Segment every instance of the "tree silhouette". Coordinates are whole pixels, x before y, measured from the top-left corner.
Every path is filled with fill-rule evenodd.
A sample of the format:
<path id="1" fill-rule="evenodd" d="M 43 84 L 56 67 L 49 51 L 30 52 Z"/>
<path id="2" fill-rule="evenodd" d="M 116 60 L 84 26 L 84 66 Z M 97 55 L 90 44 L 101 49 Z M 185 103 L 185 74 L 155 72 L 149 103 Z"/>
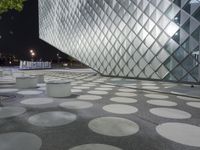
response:
<path id="1" fill-rule="evenodd" d="M 5 12 L 6 12 L 10 10 L 14 10 L 19 11 L 19 12 L 23 10 L 24 2 L 27 0 L 0 0 L 0 15 Z"/>

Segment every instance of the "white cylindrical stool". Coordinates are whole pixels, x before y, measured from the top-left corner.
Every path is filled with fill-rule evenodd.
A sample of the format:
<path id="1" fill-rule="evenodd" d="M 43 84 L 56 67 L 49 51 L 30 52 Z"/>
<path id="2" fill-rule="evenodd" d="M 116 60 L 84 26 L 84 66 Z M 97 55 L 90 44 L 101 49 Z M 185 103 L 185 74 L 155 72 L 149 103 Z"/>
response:
<path id="1" fill-rule="evenodd" d="M 23 77 L 24 75 L 24 73 L 22 72 L 14 72 L 12 73 L 13 77 L 17 78 L 18 77 Z"/>
<path id="2" fill-rule="evenodd" d="M 8 76 L 12 76 L 12 70 L 10 69 L 6 69 L 3 71 L 3 75 Z"/>
<path id="3" fill-rule="evenodd" d="M 61 80 L 54 80 L 56 81 L 51 81 L 47 82 L 47 86 L 46 91 L 48 96 L 51 97 L 56 97 L 58 98 L 61 97 L 59 98 L 63 97 L 67 97 L 71 95 L 71 81 Z"/>
<path id="4" fill-rule="evenodd" d="M 44 83 L 44 74 L 33 74 L 32 76 L 36 77 L 38 81 L 36 82 L 40 83 Z"/>
<path id="5" fill-rule="evenodd" d="M 16 77 L 16 87 L 19 88 L 23 88 L 21 89 L 28 88 L 36 88 L 37 86 L 37 78 L 35 77 L 29 76 L 26 76 L 22 77 Z"/>

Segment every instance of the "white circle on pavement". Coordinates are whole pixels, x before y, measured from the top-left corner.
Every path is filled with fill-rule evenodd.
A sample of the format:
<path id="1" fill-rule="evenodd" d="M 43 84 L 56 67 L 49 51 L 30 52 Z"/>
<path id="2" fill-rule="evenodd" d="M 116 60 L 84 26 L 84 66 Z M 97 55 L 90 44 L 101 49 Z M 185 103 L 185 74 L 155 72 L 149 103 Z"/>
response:
<path id="1" fill-rule="evenodd" d="M 80 89 L 71 89 L 72 94 L 73 93 L 78 93 L 83 91 Z"/>
<path id="2" fill-rule="evenodd" d="M 118 92 L 114 94 L 118 96 L 132 97 L 137 96 L 137 94 L 128 92 Z"/>
<path id="3" fill-rule="evenodd" d="M 175 94 L 184 95 L 186 93 L 182 93 L 174 91 L 170 91 L 170 93 Z"/>
<path id="4" fill-rule="evenodd" d="M 132 88 L 137 88 L 137 86 L 135 85 L 128 85 L 124 86 L 126 87 L 129 88 L 127 87 Z"/>
<path id="5" fill-rule="evenodd" d="M 123 84 L 123 86 L 136 86 L 138 84 L 136 83 L 131 83 L 127 84 Z"/>
<path id="6" fill-rule="evenodd" d="M 109 104 L 111 105 L 107 105 L 103 107 L 103 111 L 104 109 L 105 111 L 117 114 L 132 114 L 137 112 L 138 110 L 136 107 L 128 105 L 120 104 Z"/>
<path id="7" fill-rule="evenodd" d="M 83 81 L 76 81 L 72 83 L 78 84 L 81 84 L 85 82 Z"/>
<path id="8" fill-rule="evenodd" d="M 157 133 L 161 135 L 163 137 L 174 142 L 185 145 L 189 146 L 200 147 L 200 127 L 188 124 L 182 123 L 171 122 L 167 123 L 164 123 L 157 126 L 156 129 Z"/>
<path id="9" fill-rule="evenodd" d="M 24 113 L 25 111 L 26 113 L 26 109 L 22 107 L 14 107 L 8 106 L 10 107 L 0 107 L 0 119 L 12 117 L 18 116 Z"/>
<path id="10" fill-rule="evenodd" d="M 77 89 L 84 89 L 82 90 L 86 89 L 89 89 L 91 87 L 81 86 L 75 86 L 72 88 Z"/>
<path id="11" fill-rule="evenodd" d="M 171 101 L 161 100 L 148 100 L 147 103 L 158 106 L 175 106 L 178 104 L 176 103 Z"/>
<path id="12" fill-rule="evenodd" d="M 95 90 L 102 90 L 105 91 L 103 90 L 108 91 L 112 90 L 112 88 L 104 88 L 100 87 L 102 88 L 95 88 Z"/>
<path id="13" fill-rule="evenodd" d="M 100 144 L 85 144 L 83 145 L 75 146 L 75 147 L 68 149 L 71 150 L 123 150 L 121 149 L 110 145 Z"/>
<path id="14" fill-rule="evenodd" d="M 176 97 L 182 100 L 193 101 L 200 101 L 200 98 L 195 98 L 182 96 L 178 96 Z"/>
<path id="15" fill-rule="evenodd" d="M 127 136 L 135 134 L 139 131 L 139 126 L 134 122 L 127 119 L 115 117 L 99 117 L 101 118 L 97 118 L 91 121 L 90 121 L 88 125 L 91 130 L 96 133 L 109 136 L 118 137 Z"/>
<path id="16" fill-rule="evenodd" d="M 157 84 L 153 83 L 142 83 L 143 86 L 155 86 Z"/>
<path id="17" fill-rule="evenodd" d="M 123 103 L 135 103 L 138 101 L 136 99 L 125 97 L 113 97 L 109 100 L 116 102 Z"/>
<path id="18" fill-rule="evenodd" d="M 8 88 L 6 89 L 0 89 L 0 93 L 6 93 L 13 92 L 17 92 L 19 90 L 17 89 Z"/>
<path id="19" fill-rule="evenodd" d="M 114 88 L 116 86 L 110 85 L 100 85 L 100 87 L 107 88 Z"/>
<path id="20" fill-rule="evenodd" d="M 142 86 L 143 89 L 147 89 L 154 90 L 159 89 L 159 87 L 153 86 Z"/>
<path id="21" fill-rule="evenodd" d="M 6 133 L 0 134 L 0 149 L 3 150 L 40 150 L 40 148 L 42 144 L 42 139 L 37 136 L 33 134 L 24 132 L 9 132 L 11 133 Z"/>
<path id="22" fill-rule="evenodd" d="M 23 90 L 25 91 L 21 91 L 17 92 L 18 94 L 27 95 L 38 95 L 44 92 L 40 91 L 32 90 Z"/>
<path id="23" fill-rule="evenodd" d="M 65 102 L 60 104 L 61 107 L 69 109 L 82 109 L 89 108 L 93 106 L 93 104 L 89 102 L 79 101 L 68 101 L 70 102 Z"/>
<path id="24" fill-rule="evenodd" d="M 92 87 L 97 85 L 95 84 L 89 83 L 87 84 L 82 84 L 82 86 L 88 87 Z"/>
<path id="25" fill-rule="evenodd" d="M 92 91 L 88 91 L 89 94 L 104 95 L 108 94 L 108 92 L 107 91 L 103 91 L 93 90 Z"/>
<path id="26" fill-rule="evenodd" d="M 165 99 L 170 98 L 166 95 L 158 94 L 145 94 L 145 97 L 159 99 Z"/>
<path id="27" fill-rule="evenodd" d="M 118 89 L 118 91 L 123 92 L 136 92 L 136 90 L 135 89 L 125 88 L 122 88 Z"/>
<path id="28" fill-rule="evenodd" d="M 154 108 L 150 109 L 150 112 L 155 115 L 166 118 L 175 119 L 186 119 L 191 118 L 191 114 L 187 112 L 177 109 L 169 108 Z"/>
<path id="29" fill-rule="evenodd" d="M 96 80 L 92 82 L 96 83 L 102 83 L 106 81 L 103 80 Z"/>
<path id="30" fill-rule="evenodd" d="M 186 104 L 192 107 L 196 108 L 200 108 L 200 102 L 187 102 Z"/>
<path id="31" fill-rule="evenodd" d="M 77 99 L 84 100 L 98 100 L 103 98 L 101 96 L 93 95 L 81 95 L 77 97 Z"/>
<path id="32" fill-rule="evenodd" d="M 30 98 L 25 100 L 24 100 L 20 102 L 21 104 L 30 105 L 39 105 L 52 103 L 54 100 L 50 98 Z"/>
<path id="33" fill-rule="evenodd" d="M 29 117 L 28 121 L 29 123 L 37 126 L 46 127 L 52 127 L 65 125 L 70 123 L 76 120 L 76 115 L 68 112 L 60 111 L 54 111 L 50 112 L 45 112 L 34 115 L 30 117 Z"/>

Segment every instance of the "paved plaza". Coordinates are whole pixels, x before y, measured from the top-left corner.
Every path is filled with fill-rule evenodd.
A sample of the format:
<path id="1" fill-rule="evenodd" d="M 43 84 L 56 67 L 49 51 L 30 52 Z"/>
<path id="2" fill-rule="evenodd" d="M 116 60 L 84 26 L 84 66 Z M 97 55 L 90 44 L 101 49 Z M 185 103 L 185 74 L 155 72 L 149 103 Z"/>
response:
<path id="1" fill-rule="evenodd" d="M 45 82 L 53 80 L 71 80 L 71 88 L 72 96 L 65 98 L 52 98 L 47 96 L 46 91 L 46 83 L 38 84 L 37 88 L 25 89 L 17 89 L 15 85 L 15 79 L 12 74 L 6 73 L 0 79 L 0 150 L 200 150 L 200 86 L 195 84 L 192 89 L 190 84 L 181 84 L 168 82 L 152 81 L 108 77 L 102 76 L 89 69 L 78 69 L 58 70 L 40 70 L 22 71 L 27 75 L 45 73 Z"/>

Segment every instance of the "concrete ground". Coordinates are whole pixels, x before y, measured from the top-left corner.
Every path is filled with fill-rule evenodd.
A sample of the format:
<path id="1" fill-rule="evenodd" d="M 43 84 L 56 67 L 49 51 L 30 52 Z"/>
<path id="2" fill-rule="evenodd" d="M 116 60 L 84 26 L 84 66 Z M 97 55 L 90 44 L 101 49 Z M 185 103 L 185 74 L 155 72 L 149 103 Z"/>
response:
<path id="1" fill-rule="evenodd" d="M 72 80 L 72 96 L 65 98 L 49 98 L 46 93 L 46 84 L 38 84 L 38 87 L 33 89 L 16 89 L 15 82 L 16 70 L 11 74 L 9 70 L 4 70 L 4 76 L 0 78 L 0 150 L 200 150 L 200 86 L 196 85 L 192 89 L 189 84 L 181 84 L 165 82 L 103 77 L 90 70 L 76 70 L 40 70 L 24 71 L 25 74 L 36 74 L 45 73 L 45 81 L 58 80 Z"/>

